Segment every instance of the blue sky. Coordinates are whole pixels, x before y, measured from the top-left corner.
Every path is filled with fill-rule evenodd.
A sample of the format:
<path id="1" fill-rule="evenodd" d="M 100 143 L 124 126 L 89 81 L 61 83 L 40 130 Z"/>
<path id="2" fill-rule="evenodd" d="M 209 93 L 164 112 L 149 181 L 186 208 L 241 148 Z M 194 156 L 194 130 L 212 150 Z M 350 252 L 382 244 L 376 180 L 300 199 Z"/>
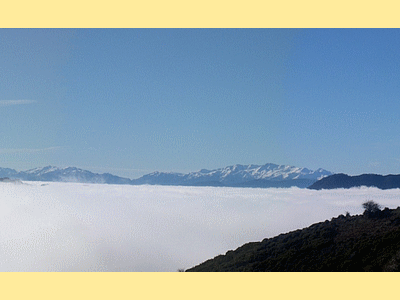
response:
<path id="1" fill-rule="evenodd" d="M 157 170 L 164 171 L 191 172 L 203 168 L 212 169 L 234 164 L 262 164 L 270 162 L 351 174 L 372 173 L 400 173 L 399 101 L 400 89 L 400 31 L 396 29 L 69 29 L 0 29 L 0 166 L 20 170 L 49 165 L 79 167 L 101 173 L 107 172 L 132 178 Z"/>

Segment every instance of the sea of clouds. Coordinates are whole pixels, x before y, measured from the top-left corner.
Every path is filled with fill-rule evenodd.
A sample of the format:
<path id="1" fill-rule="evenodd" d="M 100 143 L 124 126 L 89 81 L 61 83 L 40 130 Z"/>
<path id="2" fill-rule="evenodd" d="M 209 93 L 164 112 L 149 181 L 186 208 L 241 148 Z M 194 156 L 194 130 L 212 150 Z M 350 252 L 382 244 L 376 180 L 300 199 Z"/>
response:
<path id="1" fill-rule="evenodd" d="M 362 203 L 372 199 L 384 207 L 395 208 L 400 206 L 400 189 L 382 190 L 374 188 L 359 188 L 316 191 L 296 188 L 272 188 L 268 189 L 250 188 L 150 186 L 33 182 L 18 183 L 0 183 L 0 271 L 175 271 L 188 268 L 252 241 L 257 241 L 311 225 L 348 212 L 353 215 L 363 213 Z"/>

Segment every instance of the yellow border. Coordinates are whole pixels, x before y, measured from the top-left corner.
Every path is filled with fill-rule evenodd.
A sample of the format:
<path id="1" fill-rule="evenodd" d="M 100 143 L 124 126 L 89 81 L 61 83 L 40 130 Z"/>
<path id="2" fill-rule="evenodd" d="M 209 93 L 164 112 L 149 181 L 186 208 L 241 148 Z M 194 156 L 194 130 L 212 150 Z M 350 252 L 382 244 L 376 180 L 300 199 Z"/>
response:
<path id="1" fill-rule="evenodd" d="M 4 299 L 30 299 L 34 297 L 42 299 L 125 299 L 203 299 L 261 299 L 265 298 L 276 299 L 349 299 L 388 299 L 396 291 L 398 283 L 398 276 L 386 273 L 259 273 L 180 273 L 175 273 L 0 273 L 0 279 L 2 283 L 2 290 L 1 294 Z"/>
<path id="2" fill-rule="evenodd" d="M 215 0 L 191 1 L 187 0 L 109 1 L 80 1 L 74 0 L 62 2 L 58 1 L 40 0 L 36 1 L 16 0 L 2 2 L 1 9 L 0 27 L 55 27 L 59 28 L 104 27 L 143 27 L 147 28 L 164 27 L 172 28 L 181 27 L 246 27 L 268 27 L 272 28 L 313 27 L 398 27 L 400 23 L 398 16 L 399 8 L 398 1 L 365 1 L 338 0 L 334 1 L 310 0 L 257 1 Z"/>
<path id="3" fill-rule="evenodd" d="M 188 1 L 67 1 L 39 1 L 2 1 L 1 10 L 0 27 L 16 28 L 37 27 L 75 28 L 84 27 L 144 27 L 148 28 L 163 27 L 173 28 L 178 27 L 273 27 L 399 27 L 398 6 L 394 1 L 303 1 Z M 4 299 L 29 299 L 35 297 L 42 299 L 130 299 L 134 297 L 141 299 L 257 299 L 261 298 L 282 299 L 358 299 L 371 299 L 388 298 L 394 293 L 398 283 L 398 274 L 320 273 L 259 273 L 191 274 L 178 273 L 0 273 L 1 293 Z"/>

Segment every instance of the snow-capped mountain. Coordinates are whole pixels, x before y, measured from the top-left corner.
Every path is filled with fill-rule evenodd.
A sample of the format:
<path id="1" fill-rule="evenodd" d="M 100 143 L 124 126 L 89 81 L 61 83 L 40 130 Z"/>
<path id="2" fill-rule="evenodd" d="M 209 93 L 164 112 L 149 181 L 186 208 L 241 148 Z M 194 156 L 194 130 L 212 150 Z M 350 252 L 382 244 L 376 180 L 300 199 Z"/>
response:
<path id="1" fill-rule="evenodd" d="M 99 174 L 73 167 L 62 168 L 50 166 L 18 172 L 12 169 L 0 168 L 0 177 L 5 177 L 29 181 L 45 181 L 68 182 L 95 183 L 120 184 L 132 184 L 137 185 L 141 184 L 160 185 L 210 186 L 247 187 L 285 187 L 296 186 L 304 188 L 309 186 L 321 178 L 334 174 L 321 168 L 314 171 L 304 168 L 269 163 L 264 165 L 235 165 L 212 170 L 203 169 L 199 171 L 186 174 L 169 172 L 154 172 L 133 180 L 109 174 L 110 173 Z"/>
<path id="2" fill-rule="evenodd" d="M 320 168 L 315 171 L 304 168 L 269 163 L 264 165 L 235 165 L 213 170 L 209 170 L 203 169 L 199 171 L 186 174 L 166 172 L 156 172 L 145 175 L 139 179 L 133 180 L 133 184 L 151 184 L 174 185 L 200 185 L 223 186 L 237 186 L 260 187 L 284 187 L 291 186 L 306 187 L 312 184 L 318 180 L 333 173 Z"/>
<path id="3" fill-rule="evenodd" d="M 23 180 L 30 181 L 44 181 L 67 182 L 96 183 L 121 184 L 131 184 L 131 180 L 127 178 L 124 178 L 109 174 L 110 173 L 101 174 L 93 173 L 89 171 L 73 167 L 62 168 L 51 166 L 45 166 L 47 167 L 31 169 L 26 171 L 18 172 L 12 169 L 0 168 L 0 177 L 6 177 Z"/>

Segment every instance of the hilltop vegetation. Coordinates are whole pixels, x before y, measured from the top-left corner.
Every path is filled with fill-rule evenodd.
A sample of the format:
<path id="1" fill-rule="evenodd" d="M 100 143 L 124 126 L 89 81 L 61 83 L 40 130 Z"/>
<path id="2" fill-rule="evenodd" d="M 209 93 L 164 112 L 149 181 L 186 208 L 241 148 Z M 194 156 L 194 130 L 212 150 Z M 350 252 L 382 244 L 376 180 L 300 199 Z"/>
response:
<path id="1" fill-rule="evenodd" d="M 257 242 L 248 243 L 233 251 L 229 251 L 224 255 L 220 255 L 186 271 L 222 271 L 226 272 L 233 271 L 311 271 L 399 271 L 400 267 L 400 207 L 392 210 L 387 208 L 383 210 L 373 201 L 364 203 L 365 212 L 361 215 L 352 216 L 348 213 L 326 221 L 314 224 L 307 228 L 291 232 Z"/>

